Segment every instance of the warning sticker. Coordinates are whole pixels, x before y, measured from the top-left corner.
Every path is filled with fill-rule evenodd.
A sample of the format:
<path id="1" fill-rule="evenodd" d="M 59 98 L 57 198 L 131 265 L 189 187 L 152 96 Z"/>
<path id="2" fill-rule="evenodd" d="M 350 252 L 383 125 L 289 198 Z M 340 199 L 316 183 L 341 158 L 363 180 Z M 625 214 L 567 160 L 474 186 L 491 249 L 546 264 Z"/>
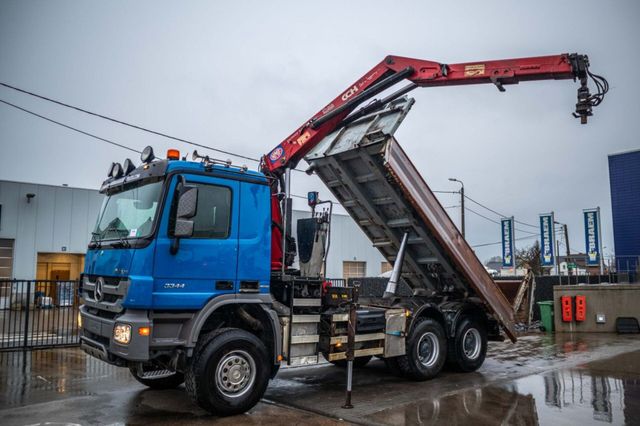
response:
<path id="1" fill-rule="evenodd" d="M 469 77 L 483 75 L 485 72 L 485 65 L 483 64 L 477 64 L 475 65 L 465 65 L 464 75 L 465 77 Z"/>

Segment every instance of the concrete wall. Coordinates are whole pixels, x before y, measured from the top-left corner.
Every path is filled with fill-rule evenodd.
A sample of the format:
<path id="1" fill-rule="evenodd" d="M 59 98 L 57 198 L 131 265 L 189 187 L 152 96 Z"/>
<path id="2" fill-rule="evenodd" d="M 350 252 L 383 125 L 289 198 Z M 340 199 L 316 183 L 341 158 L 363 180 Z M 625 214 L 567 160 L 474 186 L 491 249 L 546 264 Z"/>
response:
<path id="1" fill-rule="evenodd" d="M 2 205 L 2 216 L 0 220 L 0 238 L 15 239 L 14 248 L 13 277 L 17 279 L 36 279 L 37 252 L 56 253 L 85 253 L 90 237 L 90 233 L 94 226 L 103 196 L 94 190 L 5 181 L 0 181 L 0 205 Z M 36 194 L 28 203 L 26 193 Z"/>
<path id="2" fill-rule="evenodd" d="M 602 284 L 595 285 L 555 286 L 553 290 L 554 310 L 554 320 L 556 332 L 615 332 L 616 317 L 634 317 L 640 322 L 640 285 L 622 285 Z M 575 322 L 575 299 L 572 300 L 574 311 L 572 322 L 563 322 L 562 318 L 560 298 L 566 295 L 575 298 L 576 294 L 586 296 L 586 321 Z M 606 314 L 606 324 L 596 324 L 596 314 Z"/>

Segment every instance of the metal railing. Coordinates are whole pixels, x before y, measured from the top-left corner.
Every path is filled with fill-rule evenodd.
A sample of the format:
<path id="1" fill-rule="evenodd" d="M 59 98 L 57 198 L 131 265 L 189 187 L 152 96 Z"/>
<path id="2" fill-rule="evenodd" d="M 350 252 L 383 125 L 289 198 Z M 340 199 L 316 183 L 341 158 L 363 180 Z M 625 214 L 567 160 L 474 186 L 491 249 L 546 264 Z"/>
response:
<path id="1" fill-rule="evenodd" d="M 79 314 L 78 281 L 20 280 L 0 280 L 0 350 L 14 350 L 18 349 L 76 345 L 79 344 Z"/>

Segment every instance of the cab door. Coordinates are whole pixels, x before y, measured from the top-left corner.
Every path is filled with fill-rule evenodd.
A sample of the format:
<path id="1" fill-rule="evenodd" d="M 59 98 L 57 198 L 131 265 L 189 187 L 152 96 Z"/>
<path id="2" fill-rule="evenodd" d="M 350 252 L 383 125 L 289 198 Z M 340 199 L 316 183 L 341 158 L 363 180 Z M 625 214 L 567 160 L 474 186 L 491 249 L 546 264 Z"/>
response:
<path id="1" fill-rule="evenodd" d="M 159 230 L 154 263 L 154 308 L 199 309 L 212 297 L 236 292 L 237 287 L 239 200 L 239 181 L 200 175 L 183 175 L 188 185 L 195 185 L 198 189 L 198 194 L 196 214 L 194 218 L 194 231 L 192 237 L 179 239 L 179 244 L 176 253 L 171 255 L 171 246 L 173 242 L 170 217 L 174 214 L 175 192 L 178 176 L 173 177 L 166 199 L 161 226 Z"/>

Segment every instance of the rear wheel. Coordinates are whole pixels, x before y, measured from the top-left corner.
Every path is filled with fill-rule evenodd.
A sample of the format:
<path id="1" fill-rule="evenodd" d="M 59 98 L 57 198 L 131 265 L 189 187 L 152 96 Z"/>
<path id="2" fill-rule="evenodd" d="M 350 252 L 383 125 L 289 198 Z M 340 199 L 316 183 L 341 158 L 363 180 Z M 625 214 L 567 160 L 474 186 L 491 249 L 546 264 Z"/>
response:
<path id="1" fill-rule="evenodd" d="M 129 369 L 131 374 L 137 381 L 146 386 L 153 389 L 171 389 L 180 386 L 184 381 L 184 375 L 179 372 L 172 372 L 160 367 L 161 368 L 143 366 L 141 373 L 136 366 L 130 366 Z"/>
<path id="2" fill-rule="evenodd" d="M 256 336 L 243 330 L 230 328 L 216 331 L 202 337 L 188 368 L 186 376 L 186 387 L 193 400 L 204 409 L 214 414 L 224 416 L 239 414 L 251 409 L 262 397 L 267 387 L 271 368 L 266 347 Z"/>
<path id="3" fill-rule="evenodd" d="M 354 368 L 362 368 L 371 361 L 372 357 L 373 356 L 362 356 L 364 357 L 360 357 L 354 358 L 353 365 Z M 330 361 L 330 363 L 338 367 L 342 368 L 346 368 L 347 366 L 347 359 L 343 360 Z"/>
<path id="4" fill-rule="evenodd" d="M 405 376 L 413 380 L 420 381 L 431 379 L 437 375 L 442 369 L 446 360 L 447 348 L 447 343 L 443 327 L 436 321 L 430 318 L 419 318 L 413 328 L 406 344 L 406 354 L 396 358 L 397 365 Z"/>
<path id="5" fill-rule="evenodd" d="M 486 330 L 482 323 L 472 318 L 468 317 L 461 320 L 458 326 L 454 337 L 450 343 L 449 347 L 447 363 L 454 369 L 459 371 L 470 372 L 477 370 L 483 363 L 486 355 L 487 345 L 487 339 Z"/>

